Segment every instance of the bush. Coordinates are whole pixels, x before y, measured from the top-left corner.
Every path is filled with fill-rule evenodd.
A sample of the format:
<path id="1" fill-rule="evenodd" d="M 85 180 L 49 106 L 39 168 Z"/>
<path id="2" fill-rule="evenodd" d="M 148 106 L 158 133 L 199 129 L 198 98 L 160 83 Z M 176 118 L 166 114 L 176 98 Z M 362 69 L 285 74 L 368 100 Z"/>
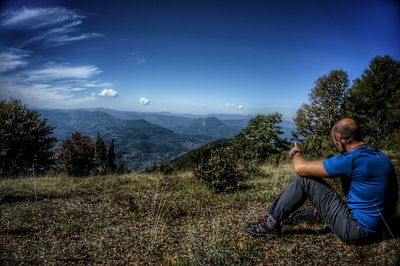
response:
<path id="1" fill-rule="evenodd" d="M 196 156 L 194 163 L 194 173 L 196 177 L 206 182 L 207 185 L 213 190 L 218 192 L 231 190 L 238 187 L 238 182 L 249 177 L 248 168 L 239 163 L 239 161 L 233 152 L 231 147 L 226 146 L 215 149 L 210 149 L 210 148 L 203 150 L 202 154 Z"/>
<path id="2" fill-rule="evenodd" d="M 171 175 L 176 172 L 176 170 L 174 166 L 172 164 L 168 163 L 164 163 L 159 166 L 159 170 L 162 174 L 167 175 Z"/>
<path id="3" fill-rule="evenodd" d="M 68 138 L 63 141 L 62 146 L 58 153 L 57 158 L 62 170 L 66 172 L 68 175 L 75 176 L 82 176 L 90 174 L 93 169 L 95 165 L 94 160 L 94 145 L 90 137 L 81 135 L 79 132 L 75 132 Z"/>

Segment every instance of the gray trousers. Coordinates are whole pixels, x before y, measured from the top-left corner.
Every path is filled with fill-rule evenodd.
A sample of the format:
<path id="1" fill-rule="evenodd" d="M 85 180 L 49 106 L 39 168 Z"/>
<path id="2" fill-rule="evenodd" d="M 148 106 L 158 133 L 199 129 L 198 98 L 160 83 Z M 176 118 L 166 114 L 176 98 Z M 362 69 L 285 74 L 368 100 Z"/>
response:
<path id="1" fill-rule="evenodd" d="M 348 243 L 355 244 L 364 244 L 368 243 L 366 235 L 361 227 L 357 223 L 356 219 L 352 215 L 351 210 L 337 192 L 332 189 L 322 178 L 303 177 L 297 176 L 291 184 L 284 190 L 280 194 L 270 206 L 268 211 L 269 215 L 279 223 L 284 220 L 304 203 L 308 198 L 317 210 L 321 218 L 328 224 L 330 228 L 339 238 Z"/>

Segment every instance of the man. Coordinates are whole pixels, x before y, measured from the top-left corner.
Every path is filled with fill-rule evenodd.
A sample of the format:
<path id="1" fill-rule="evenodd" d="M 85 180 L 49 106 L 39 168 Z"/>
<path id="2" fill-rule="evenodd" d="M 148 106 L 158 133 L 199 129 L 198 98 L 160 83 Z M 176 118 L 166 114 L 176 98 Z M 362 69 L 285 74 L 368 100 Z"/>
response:
<path id="1" fill-rule="evenodd" d="M 331 132 L 332 140 L 341 154 L 325 160 L 307 161 L 302 156 L 300 146 L 296 144 L 289 152 L 293 160 L 293 168 L 298 175 L 294 180 L 277 198 L 270 206 L 266 215 L 257 223 L 248 224 L 245 229 L 249 233 L 254 235 L 271 236 L 279 235 L 281 230 L 281 223 L 309 198 L 319 215 L 329 226 L 333 232 L 346 242 L 356 244 L 364 244 L 378 239 L 387 221 L 387 217 L 394 217 L 397 203 L 397 180 L 390 160 L 382 153 L 364 144 L 360 128 L 355 120 L 346 118 L 335 123 Z M 340 177 L 349 183 L 347 194 L 347 199 L 345 202 L 321 177 Z"/>

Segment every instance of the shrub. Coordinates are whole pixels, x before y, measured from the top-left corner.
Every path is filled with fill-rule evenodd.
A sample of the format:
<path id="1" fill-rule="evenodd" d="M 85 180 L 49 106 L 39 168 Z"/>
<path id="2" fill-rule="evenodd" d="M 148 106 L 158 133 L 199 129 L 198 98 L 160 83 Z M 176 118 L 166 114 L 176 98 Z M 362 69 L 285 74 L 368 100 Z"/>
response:
<path id="1" fill-rule="evenodd" d="M 209 187 L 215 191 L 219 192 L 233 189 L 238 186 L 238 182 L 245 179 L 250 176 L 246 172 L 247 168 L 240 164 L 237 158 L 230 147 L 227 146 L 214 149 L 209 148 L 204 150 L 201 155 L 196 157 L 194 163 L 194 173 L 196 177 L 206 182 Z"/>
<path id="2" fill-rule="evenodd" d="M 167 175 L 171 175 L 176 172 L 176 170 L 174 166 L 172 164 L 168 163 L 164 163 L 159 166 L 159 170 L 162 174 Z"/>
<path id="3" fill-rule="evenodd" d="M 68 138 L 63 141 L 62 146 L 58 153 L 57 157 L 61 167 L 68 175 L 77 176 L 82 176 L 90 174 L 93 169 L 95 165 L 94 160 L 94 146 L 90 137 L 81 135 L 79 132 L 75 132 Z"/>

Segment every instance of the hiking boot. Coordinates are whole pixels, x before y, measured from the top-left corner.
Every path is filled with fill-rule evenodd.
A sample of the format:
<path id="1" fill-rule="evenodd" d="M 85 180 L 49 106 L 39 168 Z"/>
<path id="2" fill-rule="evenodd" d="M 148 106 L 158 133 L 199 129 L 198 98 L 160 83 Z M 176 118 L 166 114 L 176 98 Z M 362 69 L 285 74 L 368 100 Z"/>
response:
<path id="1" fill-rule="evenodd" d="M 248 223 L 245 227 L 245 231 L 249 233 L 250 234 L 257 236 L 264 236 L 273 238 L 279 236 L 281 236 L 281 227 L 278 223 L 272 224 L 268 224 L 267 220 L 268 218 L 268 214 L 264 214 L 261 218 L 260 216 L 258 223 Z"/>
<path id="2" fill-rule="evenodd" d="M 303 223 L 314 224 L 321 223 L 322 219 L 315 208 L 309 208 L 311 209 L 307 209 L 300 211 L 296 211 L 290 215 L 287 219 L 282 222 L 282 224 L 287 225 L 295 225 Z"/>

